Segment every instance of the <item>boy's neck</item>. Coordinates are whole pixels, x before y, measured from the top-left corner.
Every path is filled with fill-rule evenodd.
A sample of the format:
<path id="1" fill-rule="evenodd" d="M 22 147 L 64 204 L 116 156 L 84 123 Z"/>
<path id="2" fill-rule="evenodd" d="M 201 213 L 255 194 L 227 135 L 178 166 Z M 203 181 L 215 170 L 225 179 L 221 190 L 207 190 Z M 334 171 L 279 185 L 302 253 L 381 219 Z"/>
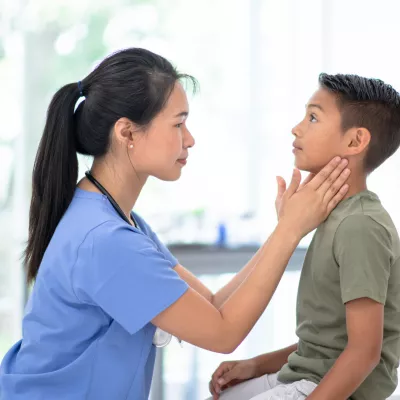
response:
<path id="1" fill-rule="evenodd" d="M 363 191 L 367 190 L 367 175 L 363 163 L 358 160 L 354 159 L 349 159 L 348 167 L 351 171 L 351 174 L 347 182 L 349 189 L 344 198 L 345 199 L 355 195 Z"/>
<path id="2" fill-rule="evenodd" d="M 367 190 L 367 176 L 364 170 L 355 166 L 350 162 L 348 167 L 350 168 L 351 174 L 349 178 L 346 183 L 349 185 L 349 189 L 345 196 L 343 200 L 353 196 L 363 191 Z"/>
<path id="3" fill-rule="evenodd" d="M 352 173 L 349 178 L 347 182 L 348 185 L 349 183 L 349 189 L 344 198 L 345 199 L 355 195 L 363 191 L 367 190 L 367 185 L 366 178 L 365 174 L 361 174 L 359 175 L 355 173 Z"/>

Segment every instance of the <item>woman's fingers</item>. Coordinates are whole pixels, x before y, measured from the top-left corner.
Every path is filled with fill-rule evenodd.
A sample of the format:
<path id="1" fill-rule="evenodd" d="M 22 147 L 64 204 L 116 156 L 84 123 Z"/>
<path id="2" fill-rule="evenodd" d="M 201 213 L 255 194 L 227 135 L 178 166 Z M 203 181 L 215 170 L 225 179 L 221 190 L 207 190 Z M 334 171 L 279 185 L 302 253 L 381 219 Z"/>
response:
<path id="1" fill-rule="evenodd" d="M 301 184 L 299 188 L 300 189 L 302 188 L 310 182 L 315 176 L 315 174 L 314 173 L 310 173 L 307 177 Z"/>
<path id="2" fill-rule="evenodd" d="M 323 204 L 328 205 L 331 200 L 335 197 L 340 190 L 345 184 L 349 177 L 351 173 L 351 171 L 347 168 L 346 168 L 336 177 L 334 181 L 327 186 L 324 187 L 325 183 L 320 187 L 321 193 L 323 197 Z"/>
<path id="3" fill-rule="evenodd" d="M 347 167 L 346 169 L 347 163 L 346 161 L 345 163 L 343 159 L 340 165 L 340 168 L 336 168 L 320 187 L 316 190 L 321 194 L 322 198 L 327 199 L 326 204 L 331 200 L 345 183 L 350 175 L 350 171 Z"/>
<path id="4" fill-rule="evenodd" d="M 349 185 L 345 184 L 340 188 L 338 192 L 329 202 L 327 208 L 328 215 L 337 205 L 344 197 L 348 191 L 349 187 Z"/>
<path id="5" fill-rule="evenodd" d="M 317 174 L 315 176 L 306 186 L 317 191 L 328 179 L 328 183 L 323 187 L 330 186 L 329 182 L 332 184 L 344 169 L 347 164 L 347 160 L 343 160 L 339 157 L 336 157 Z M 332 174 L 337 177 L 332 180 Z"/>

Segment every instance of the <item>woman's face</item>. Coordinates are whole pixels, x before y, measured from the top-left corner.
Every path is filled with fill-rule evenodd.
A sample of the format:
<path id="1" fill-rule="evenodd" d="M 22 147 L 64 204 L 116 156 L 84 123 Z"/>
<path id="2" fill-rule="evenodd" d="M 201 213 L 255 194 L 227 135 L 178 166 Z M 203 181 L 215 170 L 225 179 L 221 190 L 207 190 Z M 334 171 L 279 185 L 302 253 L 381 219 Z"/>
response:
<path id="1" fill-rule="evenodd" d="M 189 112 L 189 108 L 186 94 L 181 84 L 177 82 L 163 110 L 154 118 L 149 127 L 147 127 L 145 133 L 139 132 L 134 135 L 132 144 L 133 148 L 129 148 L 130 159 L 137 174 L 148 176 L 153 176 L 165 181 L 173 181 L 179 179 L 182 169 L 186 164 L 188 156 L 188 149 L 193 146 L 195 142 L 193 137 L 186 126 L 186 122 Z"/>

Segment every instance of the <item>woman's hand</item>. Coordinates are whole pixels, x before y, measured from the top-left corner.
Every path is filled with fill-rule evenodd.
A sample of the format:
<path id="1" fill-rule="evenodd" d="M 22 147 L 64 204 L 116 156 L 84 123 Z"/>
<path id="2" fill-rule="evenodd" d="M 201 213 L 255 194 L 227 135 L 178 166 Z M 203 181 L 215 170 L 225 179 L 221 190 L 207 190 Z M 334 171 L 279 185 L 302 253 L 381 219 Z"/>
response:
<path id="1" fill-rule="evenodd" d="M 299 170 L 294 169 L 291 183 L 287 189 L 283 178 L 278 178 L 278 194 L 276 202 L 276 207 L 279 221 L 288 224 L 301 237 L 318 227 L 318 225 L 326 219 L 330 213 L 343 198 L 346 194 L 349 188 L 346 182 L 350 175 L 350 170 L 346 168 L 348 161 L 338 157 L 333 160 L 315 176 L 309 176 L 305 182 L 300 186 L 301 175 Z"/>
<path id="2" fill-rule="evenodd" d="M 279 221 L 279 213 L 282 201 L 283 195 L 285 194 L 286 190 L 286 181 L 281 176 L 277 176 L 276 179 L 277 179 L 278 191 L 277 196 L 275 202 L 275 207 L 278 219 Z M 298 189 L 298 190 L 302 188 L 308 183 L 315 177 L 315 173 L 309 173 L 309 174 L 305 180 L 301 183 Z"/>
<path id="3" fill-rule="evenodd" d="M 209 384 L 209 388 L 210 392 L 213 396 L 213 399 L 215 400 L 219 399 L 219 396 L 222 390 L 236 385 L 246 380 L 251 379 L 256 377 L 256 364 L 254 359 L 248 359 L 250 360 L 234 361 L 230 361 L 221 363 L 219 367 L 215 371 Z"/>

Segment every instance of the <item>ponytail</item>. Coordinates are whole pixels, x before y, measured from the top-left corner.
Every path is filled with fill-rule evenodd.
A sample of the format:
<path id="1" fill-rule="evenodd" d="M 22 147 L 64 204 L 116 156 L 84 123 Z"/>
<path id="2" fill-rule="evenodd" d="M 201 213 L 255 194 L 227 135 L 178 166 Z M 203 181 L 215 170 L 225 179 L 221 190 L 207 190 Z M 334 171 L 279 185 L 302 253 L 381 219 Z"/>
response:
<path id="1" fill-rule="evenodd" d="M 32 179 L 32 196 L 29 217 L 29 233 L 27 247 L 25 253 L 25 262 L 28 283 L 35 280 L 41 262 L 46 249 L 57 226 L 72 200 L 77 182 L 78 172 L 78 162 L 76 148 L 74 107 L 81 94 L 77 83 L 64 86 L 55 94 L 48 109 L 46 123 L 35 160 Z"/>

